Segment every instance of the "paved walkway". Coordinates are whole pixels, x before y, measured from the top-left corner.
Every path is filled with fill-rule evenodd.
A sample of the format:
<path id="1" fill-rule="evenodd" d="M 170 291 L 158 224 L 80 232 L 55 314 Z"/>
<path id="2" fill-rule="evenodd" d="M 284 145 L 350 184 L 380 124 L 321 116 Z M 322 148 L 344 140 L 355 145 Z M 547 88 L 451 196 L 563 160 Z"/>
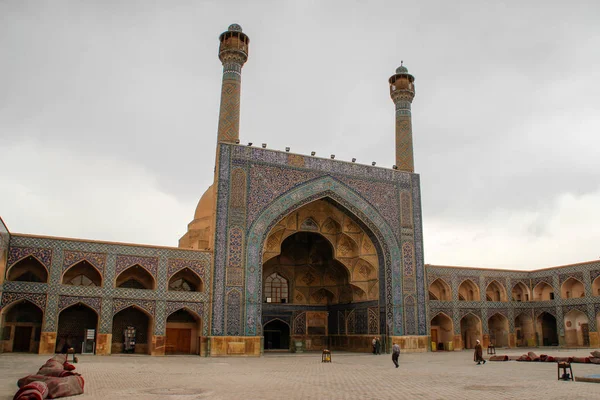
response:
<path id="1" fill-rule="evenodd" d="M 203 358 L 196 356 L 178 356 L 156 357 L 130 355 L 96 356 L 80 356 L 77 371 L 85 377 L 85 394 L 72 399 L 108 399 L 133 398 L 146 400 L 247 399 L 357 399 L 364 400 L 387 399 L 506 399 L 520 398 L 561 399 L 600 399 L 600 384 L 557 381 L 557 367 L 555 363 L 492 362 L 479 366 L 472 362 L 472 352 L 403 354 L 400 358 L 401 368 L 394 368 L 389 355 L 374 356 L 370 354 L 334 353 L 332 364 L 320 363 L 320 354 L 313 353 L 295 354 L 269 354 L 261 358 Z M 0 400 L 11 399 L 16 391 L 16 379 L 34 373 L 49 356 L 14 354 L 1 354 L 0 359 Z M 532 349 L 539 354 L 587 356 L 590 350 Z M 572 364 L 576 376 L 600 374 L 600 365 L 588 364 Z M 526 349 L 498 350 L 498 354 L 522 354 Z"/>

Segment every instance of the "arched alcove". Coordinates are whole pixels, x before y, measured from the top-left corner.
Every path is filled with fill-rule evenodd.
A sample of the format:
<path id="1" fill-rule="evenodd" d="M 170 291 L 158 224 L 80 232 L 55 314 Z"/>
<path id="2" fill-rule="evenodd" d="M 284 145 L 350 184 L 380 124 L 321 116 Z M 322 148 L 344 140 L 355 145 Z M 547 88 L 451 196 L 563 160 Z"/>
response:
<path id="1" fill-rule="evenodd" d="M 600 296 L 600 276 L 599 276 L 593 281 L 592 286 L 592 296 Z"/>
<path id="2" fill-rule="evenodd" d="M 534 301 L 548 301 L 554 299 L 554 289 L 548 283 L 544 282 L 540 282 L 535 286 L 533 291 L 534 293 Z"/>
<path id="3" fill-rule="evenodd" d="M 548 313 L 544 312 L 538 316 L 536 322 L 536 330 L 538 334 L 539 346 L 558 346 L 558 339 L 557 322 L 555 317 Z"/>
<path id="4" fill-rule="evenodd" d="M 515 327 L 516 343 L 517 347 L 533 347 L 536 345 L 535 338 L 536 337 L 534 324 L 532 316 L 525 313 L 520 313 L 515 319 Z"/>
<path id="5" fill-rule="evenodd" d="M 142 289 L 153 290 L 155 287 L 155 281 L 151 274 L 144 268 L 136 264 L 120 273 L 116 279 L 116 287 L 119 288 Z"/>
<path id="6" fill-rule="evenodd" d="M 130 306 L 113 315 L 112 342 L 112 354 L 125 353 L 150 354 L 150 346 L 152 334 L 152 328 L 153 318 L 146 312 L 134 306 Z M 134 329 L 134 334 L 130 336 L 135 340 L 135 346 L 132 348 L 125 343 L 125 338 L 126 330 L 130 327 Z M 126 334 L 129 335 L 129 329 Z"/>
<path id="7" fill-rule="evenodd" d="M 570 276 L 561 286 L 561 296 L 563 299 L 574 298 L 580 298 L 585 297 L 585 291 L 584 286 L 582 282 Z"/>
<path id="8" fill-rule="evenodd" d="M 509 323 L 507 318 L 501 314 L 497 313 L 488 318 L 488 328 L 490 335 L 490 343 L 493 344 L 497 347 L 508 347 L 509 343 L 508 339 L 509 329 Z"/>
<path id="9" fill-rule="evenodd" d="M 589 328 L 589 320 L 586 314 L 578 310 L 571 310 L 563 316 L 565 335 L 565 342 L 567 347 L 590 347 Z"/>
<path id="10" fill-rule="evenodd" d="M 337 300 L 335 295 L 331 291 L 324 288 L 320 288 L 312 293 L 310 297 L 310 304 L 320 304 L 325 305 L 334 304 Z"/>
<path id="11" fill-rule="evenodd" d="M 440 312 L 432 318 L 430 323 L 431 329 L 431 340 L 435 345 L 437 350 L 451 349 L 448 343 L 453 342 L 454 336 L 454 331 L 452 319 L 445 314 Z"/>
<path id="12" fill-rule="evenodd" d="M 168 288 L 169 291 L 176 291 L 199 292 L 204 292 L 204 286 L 201 278 L 194 272 L 188 268 L 184 268 L 176 273 L 170 278 Z"/>
<path id="13" fill-rule="evenodd" d="M 478 286 L 470 279 L 466 279 L 460 284 L 459 289 L 459 301 L 480 301 L 480 295 Z"/>
<path id="14" fill-rule="evenodd" d="M 462 317 L 460 322 L 461 336 L 464 348 L 471 349 L 475 347 L 476 341 L 482 339 L 482 327 L 481 320 L 473 314 L 469 313 Z"/>
<path id="15" fill-rule="evenodd" d="M 530 301 L 530 297 L 531 298 L 529 289 L 526 285 L 521 282 L 518 282 L 513 286 L 512 291 L 512 299 L 513 301 L 522 302 L 526 302 Z"/>
<path id="16" fill-rule="evenodd" d="M 273 319 L 264 325 L 263 331 L 264 335 L 264 346 L 265 350 L 289 350 L 290 346 L 290 328 L 287 323 L 279 319 Z"/>
<path id="17" fill-rule="evenodd" d="M 66 285 L 85 286 L 102 286 L 102 277 L 96 268 L 92 266 L 88 261 L 82 260 L 65 271 L 62 278 L 62 283 Z"/>
<path id="18" fill-rule="evenodd" d="M 4 352 L 25 352 L 38 353 L 43 317 L 43 311 L 36 305 L 26 300 L 11 304 L 2 310 L 2 320 L 1 345 Z"/>
<path id="19" fill-rule="evenodd" d="M 452 295 L 450 286 L 441 278 L 437 278 L 430 284 L 429 289 L 429 300 L 452 301 Z"/>
<path id="20" fill-rule="evenodd" d="M 202 331 L 201 320 L 196 314 L 184 309 L 180 309 L 168 315 L 166 327 L 166 354 L 199 354 L 200 351 L 199 340 Z"/>
<path id="21" fill-rule="evenodd" d="M 77 354 L 82 352 L 82 343 L 84 342 L 87 330 L 92 329 L 97 333 L 98 317 L 96 312 L 86 305 L 79 303 L 66 308 L 59 313 L 56 346 L 56 352 L 65 353 L 68 348 L 73 348 Z"/>
<path id="22" fill-rule="evenodd" d="M 490 282 L 486 289 L 486 301 L 503 302 L 507 302 L 507 296 L 505 287 L 500 283 L 495 280 Z"/>
<path id="23" fill-rule="evenodd" d="M 7 275 L 7 281 L 14 281 L 39 282 L 46 283 L 48 280 L 48 272 L 45 266 L 34 256 L 29 256 L 22 259 L 9 268 Z"/>

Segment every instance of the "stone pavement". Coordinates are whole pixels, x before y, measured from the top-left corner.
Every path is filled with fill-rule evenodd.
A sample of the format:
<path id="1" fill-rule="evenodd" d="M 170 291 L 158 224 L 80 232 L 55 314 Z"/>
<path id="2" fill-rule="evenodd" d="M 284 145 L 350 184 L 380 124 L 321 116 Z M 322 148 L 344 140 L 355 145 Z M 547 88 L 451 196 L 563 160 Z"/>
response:
<path id="1" fill-rule="evenodd" d="M 196 356 L 177 356 L 155 357 L 131 355 L 95 356 L 80 356 L 77 371 L 85 377 L 85 394 L 71 399 L 118 399 L 123 398 L 179 400 L 206 399 L 359 399 L 363 400 L 388 399 L 506 399 L 520 398 L 561 399 L 600 399 L 600 384 L 557 381 L 557 363 L 491 362 L 478 366 L 472 362 L 472 351 L 444 353 L 400 354 L 400 368 L 394 368 L 390 356 L 334 352 L 332 364 L 322 364 L 318 353 L 289 354 L 285 353 L 269 354 L 261 358 L 203 358 Z M 49 356 L 17 354 L 0 354 L 0 400 L 11 399 L 16 391 L 16 380 L 37 370 Z M 590 349 L 566 350 L 548 349 L 531 349 L 539 354 L 587 356 Z M 576 376 L 600 374 L 600 365 L 588 364 L 572 364 Z M 498 349 L 498 354 L 519 355 L 528 349 L 506 350 Z"/>

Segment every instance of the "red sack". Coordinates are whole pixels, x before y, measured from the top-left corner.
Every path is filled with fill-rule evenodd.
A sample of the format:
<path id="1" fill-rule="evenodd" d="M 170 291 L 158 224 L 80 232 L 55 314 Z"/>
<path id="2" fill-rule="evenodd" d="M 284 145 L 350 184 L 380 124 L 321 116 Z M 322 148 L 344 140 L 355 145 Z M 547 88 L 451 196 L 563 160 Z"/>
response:
<path id="1" fill-rule="evenodd" d="M 36 381 L 28 384 L 19 389 L 13 398 L 13 400 L 43 400 L 47 398 L 49 392 L 47 385 L 43 382 Z"/>

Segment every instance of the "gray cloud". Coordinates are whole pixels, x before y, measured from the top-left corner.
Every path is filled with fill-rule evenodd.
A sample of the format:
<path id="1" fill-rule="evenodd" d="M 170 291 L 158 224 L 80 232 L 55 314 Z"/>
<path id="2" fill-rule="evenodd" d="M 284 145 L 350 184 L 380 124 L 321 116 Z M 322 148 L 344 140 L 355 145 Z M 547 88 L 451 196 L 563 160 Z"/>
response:
<path id="1" fill-rule="evenodd" d="M 427 262 L 525 268 L 586 260 L 597 257 L 598 228 L 592 200 L 600 193 L 599 159 L 600 59 L 600 7 L 594 2 L 432 2 L 409 3 L 387 2 L 195 2 L 7 1 L 0 3 L 0 134 L 2 153 L 10 153 L 11 164 L 1 174 L 4 184 L 2 215 L 14 231 L 173 245 L 184 232 L 197 200 L 212 180 L 220 89 L 221 65 L 217 58 L 218 36 L 232 22 L 239 22 L 250 37 L 250 58 L 243 71 L 241 139 L 281 149 L 289 145 L 295 153 L 336 154 L 337 158 L 388 166 L 393 165 L 394 118 L 387 80 L 402 59 L 416 78 L 417 94 L 412 108 L 416 171 L 421 174 Z M 578 234 L 587 238 L 567 251 L 564 247 L 576 222 Z M 118 226 L 102 222 L 113 214 L 124 221 Z M 127 218 L 119 206 L 139 202 L 139 207 L 127 207 Z M 134 227 L 141 221 L 150 221 L 142 232 Z M 495 255 L 495 249 L 509 247 L 510 252 Z M 553 249 L 540 257 L 544 245 Z M 583 211 L 591 218 L 578 218 Z"/>

